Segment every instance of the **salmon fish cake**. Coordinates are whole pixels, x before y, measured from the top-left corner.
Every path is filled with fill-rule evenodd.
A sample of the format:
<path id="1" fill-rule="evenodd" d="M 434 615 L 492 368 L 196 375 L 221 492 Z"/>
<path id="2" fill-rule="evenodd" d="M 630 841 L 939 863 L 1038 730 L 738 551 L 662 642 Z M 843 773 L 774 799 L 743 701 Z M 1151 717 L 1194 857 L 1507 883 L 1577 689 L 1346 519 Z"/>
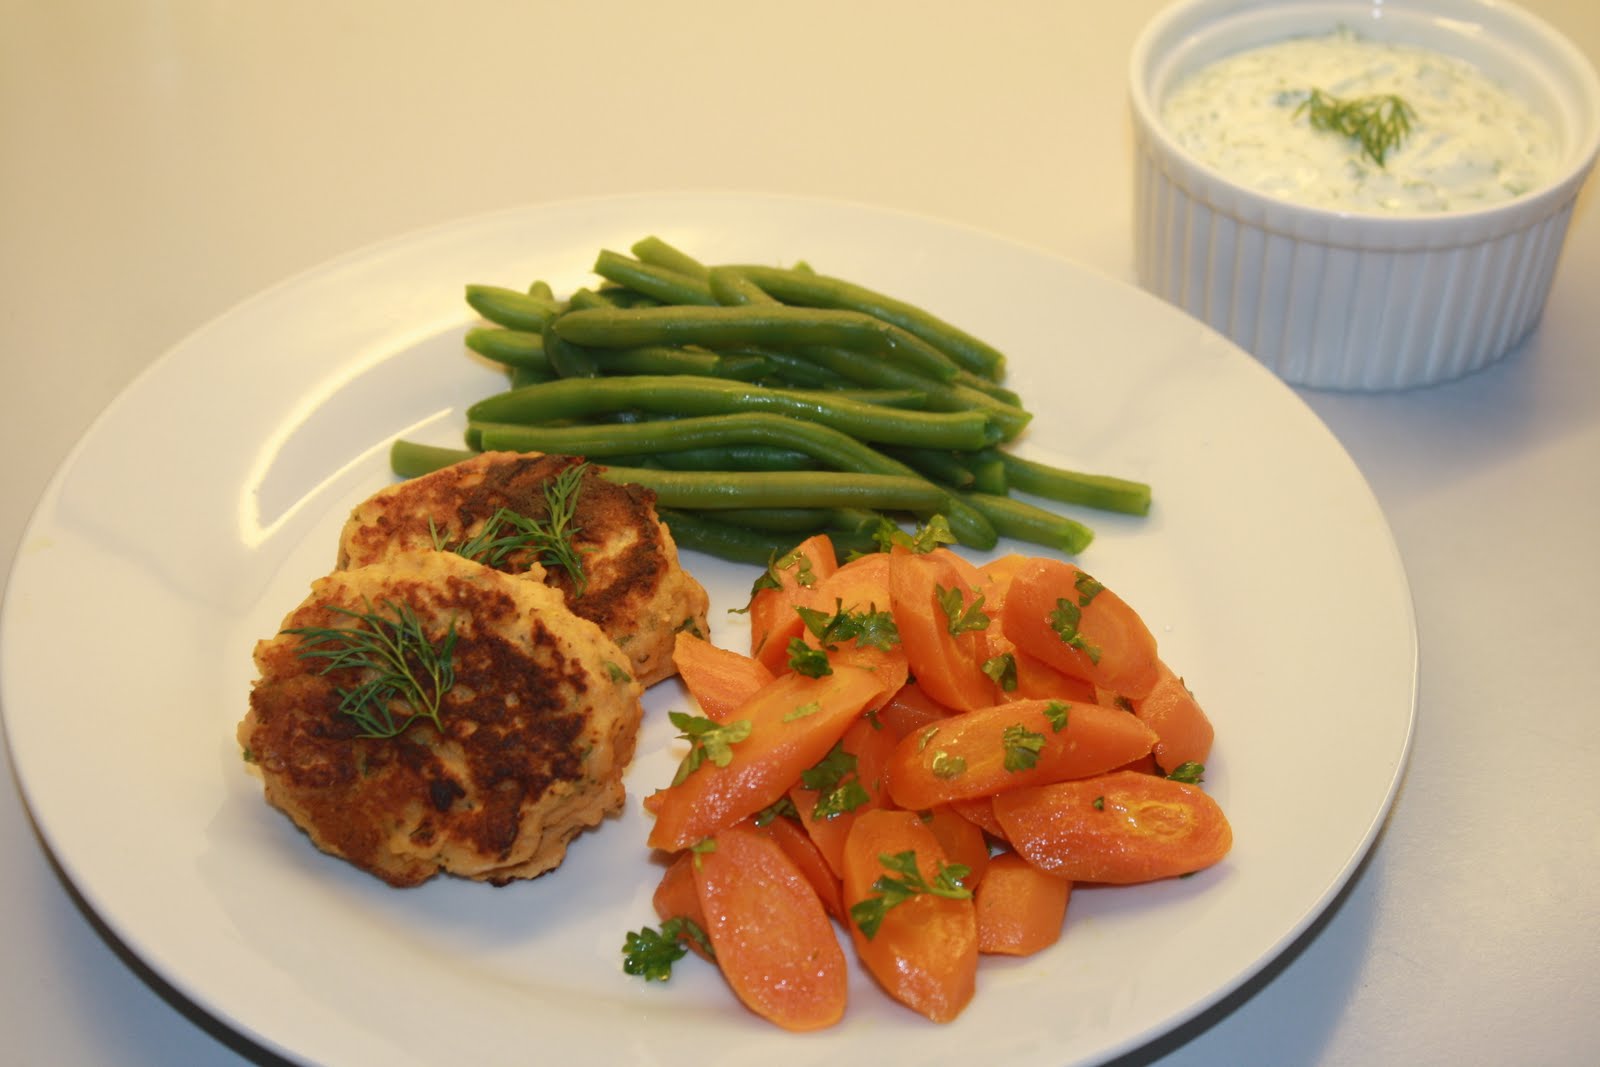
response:
<path id="1" fill-rule="evenodd" d="M 642 690 L 617 646 L 593 623 L 568 611 L 559 590 L 444 552 L 419 552 L 333 573 L 313 583 L 309 596 L 284 619 L 280 633 L 257 643 L 253 656 L 259 673 L 237 736 L 248 760 L 261 772 L 267 801 L 287 814 L 321 848 L 398 887 L 417 885 L 442 872 L 497 884 L 539 875 L 561 863 L 570 840 L 622 808 L 622 777 L 637 744 Z"/>
<path id="2" fill-rule="evenodd" d="M 656 513 L 654 494 L 643 487 L 610 483 L 581 458 L 551 454 L 488 452 L 382 490 L 354 509 L 340 536 L 339 566 L 358 567 L 406 553 L 448 548 L 510 573 L 524 575 L 559 589 L 573 612 L 594 622 L 624 650 L 635 674 L 646 687 L 673 675 L 672 650 L 676 632 L 687 628 L 706 634 L 707 593 L 681 565 L 674 540 Z M 548 530 L 558 524 L 572 550 L 569 554 L 538 548 L 516 534 L 529 528 Z"/>

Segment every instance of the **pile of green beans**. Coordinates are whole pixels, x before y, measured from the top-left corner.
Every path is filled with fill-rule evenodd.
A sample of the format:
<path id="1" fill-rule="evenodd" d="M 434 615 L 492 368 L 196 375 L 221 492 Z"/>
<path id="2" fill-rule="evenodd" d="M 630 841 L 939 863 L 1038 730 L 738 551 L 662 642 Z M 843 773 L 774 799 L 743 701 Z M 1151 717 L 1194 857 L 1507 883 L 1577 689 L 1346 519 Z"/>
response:
<path id="1" fill-rule="evenodd" d="M 1081 507 L 1143 516 L 1150 509 L 1150 487 L 1142 482 L 1055 467 L 1017 456 L 1006 447 L 1024 431 L 1032 416 L 1004 382 L 1005 357 L 991 346 L 915 306 L 804 266 L 708 265 L 653 235 L 632 244 L 631 255 L 602 249 L 592 267 L 600 282 L 561 299 L 541 280 L 524 289 L 468 284 L 466 301 L 485 321 L 465 333 L 467 348 L 506 369 L 510 387 L 469 407 L 463 448 L 438 448 L 400 439 L 391 448 L 392 469 L 403 478 L 417 476 L 483 451 L 533 451 L 586 456 L 605 468 L 606 478 L 649 487 L 662 516 L 681 545 L 732 560 L 763 563 L 814 533 L 827 532 L 848 549 L 869 550 L 884 522 L 923 521 L 942 514 L 960 543 L 981 551 L 1005 536 L 1076 555 L 1089 545 L 1094 532 L 1078 520 L 1013 496 L 1013 491 Z"/>

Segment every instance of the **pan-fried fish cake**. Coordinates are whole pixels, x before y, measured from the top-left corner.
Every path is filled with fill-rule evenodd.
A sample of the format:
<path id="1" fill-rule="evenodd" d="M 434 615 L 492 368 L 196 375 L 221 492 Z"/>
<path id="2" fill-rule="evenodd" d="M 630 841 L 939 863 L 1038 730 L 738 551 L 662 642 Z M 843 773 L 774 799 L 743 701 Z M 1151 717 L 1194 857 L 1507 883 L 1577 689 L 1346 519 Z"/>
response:
<path id="1" fill-rule="evenodd" d="M 339 566 L 360 566 L 402 554 L 445 547 L 511 573 L 525 573 L 561 590 L 573 612 L 598 624 L 625 652 L 636 676 L 647 686 L 674 674 L 671 655 L 676 631 L 689 627 L 706 634 L 707 593 L 680 565 L 674 540 L 656 513 L 651 490 L 608 482 L 578 457 L 491 451 L 382 490 L 354 509 L 341 534 Z M 564 524 L 582 569 L 558 561 L 550 552 L 515 544 L 519 516 L 546 530 L 552 525 L 552 502 L 560 521 L 563 504 L 571 508 Z"/>
<path id="2" fill-rule="evenodd" d="M 319 846 L 396 886 L 414 886 L 442 871 L 497 884 L 535 876 L 562 862 L 569 839 L 620 809 L 625 795 L 621 779 L 636 746 L 642 688 L 626 668 L 619 650 L 596 625 L 567 611 L 559 591 L 447 553 L 429 551 L 332 574 L 313 583 L 309 597 L 286 617 L 280 634 L 258 643 L 254 657 L 259 673 L 237 735 L 248 759 L 261 770 L 268 802 L 286 812 Z M 406 684 L 372 647 L 378 637 L 397 647 L 417 684 Z"/>

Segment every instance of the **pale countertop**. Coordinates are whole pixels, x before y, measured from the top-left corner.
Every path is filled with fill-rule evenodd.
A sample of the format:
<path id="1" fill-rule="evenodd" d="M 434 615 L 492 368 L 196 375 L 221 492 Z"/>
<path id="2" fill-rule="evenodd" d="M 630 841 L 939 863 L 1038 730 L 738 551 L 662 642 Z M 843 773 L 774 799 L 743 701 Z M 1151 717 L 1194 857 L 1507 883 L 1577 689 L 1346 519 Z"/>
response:
<path id="1" fill-rule="evenodd" d="M 34 500 L 90 421 L 135 375 L 182 338 L 251 294 L 346 251 L 426 226 L 517 205 L 613 193 L 726 190 L 819 196 L 899 209 L 979 227 L 1131 280 L 1130 133 L 1123 88 L 1130 44 L 1158 0 L 1098 4 L 816 3 L 392 3 L 7 2 L 0 42 L 0 335 L 7 372 L 0 394 L 0 560 L 12 558 Z M 1600 220 L 1592 184 L 1579 206 L 1542 327 L 1509 360 L 1459 383 L 1389 396 L 1300 392 L 1353 456 L 1384 508 L 1412 584 L 1421 653 L 1419 722 L 1404 787 L 1373 852 L 1322 922 L 1234 997 L 1127 1061 L 1167 1065 L 1574 1064 L 1592 1062 L 1600 1035 L 1592 994 L 1600 982 L 1600 753 L 1592 723 L 1600 680 L 1600 571 L 1593 548 L 1600 523 Z M 274 1062 L 182 1000 L 104 935 L 54 870 L 0 760 L 0 1061 L 19 1064 L 112 1065 Z M 1600 62 L 1600 7 L 1589 0 L 1525 1 Z M 1338 766 L 1310 766 L 1306 777 L 1338 776 Z"/>

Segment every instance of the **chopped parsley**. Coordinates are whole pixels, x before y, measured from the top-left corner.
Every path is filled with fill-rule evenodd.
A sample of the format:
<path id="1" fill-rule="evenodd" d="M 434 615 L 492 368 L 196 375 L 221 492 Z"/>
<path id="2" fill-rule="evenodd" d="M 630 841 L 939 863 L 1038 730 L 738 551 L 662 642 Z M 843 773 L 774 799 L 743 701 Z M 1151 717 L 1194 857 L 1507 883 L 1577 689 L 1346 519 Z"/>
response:
<path id="1" fill-rule="evenodd" d="M 871 796 L 859 777 L 857 757 L 843 748 L 842 742 L 835 744 L 828 754 L 814 766 L 801 774 L 801 786 L 818 793 L 812 812 L 812 819 L 820 821 L 835 818 L 870 802 Z"/>
<path id="2" fill-rule="evenodd" d="M 966 604 L 961 590 L 955 587 L 947 589 L 935 584 L 936 601 L 946 618 L 948 632 L 954 636 L 973 631 L 986 630 L 990 624 L 990 618 L 982 609 L 985 598 L 982 594 L 977 595 L 971 604 Z"/>
<path id="3" fill-rule="evenodd" d="M 1186 761 L 1165 776 L 1169 779 L 1189 784 L 1197 784 L 1203 781 L 1204 765 L 1196 761 Z"/>
<path id="4" fill-rule="evenodd" d="M 880 854 L 879 861 L 888 873 L 877 877 L 872 886 L 873 894 L 851 906 L 850 916 L 865 937 L 872 940 L 889 910 L 919 895 L 930 894 L 951 899 L 970 899 L 972 892 L 961 883 L 970 873 L 970 868 L 960 864 L 940 864 L 932 883 L 925 879 L 918 866 L 914 850 L 895 854 Z"/>
<path id="5" fill-rule="evenodd" d="M 666 981 L 670 978 L 673 964 L 689 952 L 685 939 L 692 940 L 713 959 L 715 954 L 708 937 L 702 928 L 688 917 L 674 917 L 663 922 L 659 930 L 646 926 L 635 932 L 627 932 L 623 946 L 623 969 L 626 974 L 643 977 L 647 981 Z"/>
<path id="6" fill-rule="evenodd" d="M 1046 740 L 1044 735 L 1028 730 L 1020 724 L 1013 724 L 1005 728 L 1002 733 L 1002 743 L 1004 751 L 1004 767 L 1009 773 L 1031 769 L 1036 765 L 1039 753 L 1043 748 Z"/>
<path id="7" fill-rule="evenodd" d="M 711 719 L 674 711 L 669 713 L 669 721 L 680 729 L 679 738 L 690 742 L 690 749 L 681 763 L 673 780 L 672 785 L 678 785 L 708 760 L 718 766 L 727 766 L 732 760 L 732 745 L 747 739 L 752 727 L 750 720 L 739 720 L 728 723 L 718 723 Z"/>

